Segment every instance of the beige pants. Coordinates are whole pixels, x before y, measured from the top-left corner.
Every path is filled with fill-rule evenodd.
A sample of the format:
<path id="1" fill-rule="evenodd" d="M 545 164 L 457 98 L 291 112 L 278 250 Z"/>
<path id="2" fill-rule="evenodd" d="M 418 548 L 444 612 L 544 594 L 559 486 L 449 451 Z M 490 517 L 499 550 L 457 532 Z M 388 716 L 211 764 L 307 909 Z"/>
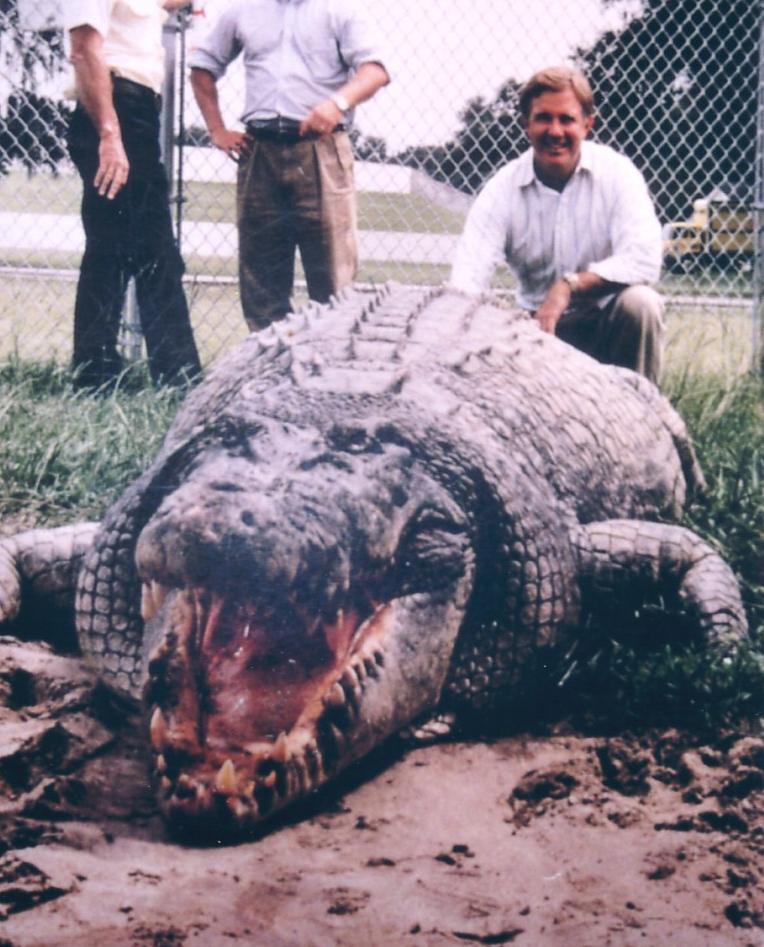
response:
<path id="1" fill-rule="evenodd" d="M 572 307 L 563 314 L 556 328 L 557 336 L 602 362 L 629 368 L 642 374 L 657 384 L 661 373 L 665 329 L 664 316 L 665 304 L 660 294 L 649 286 L 635 285 L 622 290 L 603 310 L 594 305 Z"/>
<path id="2" fill-rule="evenodd" d="M 356 210 L 352 151 L 348 135 L 342 131 L 312 140 L 286 143 L 274 140 L 254 139 L 250 153 L 240 162 L 237 185 L 237 219 L 239 235 L 239 277 L 242 309 L 250 331 L 263 328 L 290 311 L 294 278 L 295 248 L 299 248 L 310 298 L 323 303 L 353 281 L 357 269 Z"/>

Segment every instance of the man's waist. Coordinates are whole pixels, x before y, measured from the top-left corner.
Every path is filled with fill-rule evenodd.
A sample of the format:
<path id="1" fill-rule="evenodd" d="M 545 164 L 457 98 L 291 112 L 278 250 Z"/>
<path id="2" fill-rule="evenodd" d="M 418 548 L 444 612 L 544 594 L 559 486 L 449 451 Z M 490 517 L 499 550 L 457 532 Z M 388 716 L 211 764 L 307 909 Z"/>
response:
<path id="1" fill-rule="evenodd" d="M 155 104 L 158 107 L 161 103 L 161 96 L 154 91 L 153 88 L 128 78 L 112 73 L 112 83 L 114 95 L 123 99 L 132 99 L 138 101 Z"/>
<path id="2" fill-rule="evenodd" d="M 307 132 L 301 136 L 300 131 L 301 121 L 283 116 L 269 118 L 255 118 L 246 122 L 247 133 L 252 137 L 257 139 L 277 141 L 284 143 L 295 143 L 301 141 L 316 140 L 322 136 L 316 132 Z M 348 130 L 344 124 L 339 124 L 333 129 L 333 133 Z"/>

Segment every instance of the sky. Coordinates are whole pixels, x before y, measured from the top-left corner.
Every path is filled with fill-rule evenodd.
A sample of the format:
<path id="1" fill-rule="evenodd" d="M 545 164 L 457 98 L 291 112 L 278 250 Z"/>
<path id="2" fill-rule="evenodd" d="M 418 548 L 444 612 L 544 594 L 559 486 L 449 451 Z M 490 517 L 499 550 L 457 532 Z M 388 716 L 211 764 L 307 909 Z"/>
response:
<path id="1" fill-rule="evenodd" d="M 377 23 L 387 55 L 393 82 L 356 111 L 356 124 L 364 134 L 384 137 L 392 154 L 410 145 L 442 143 L 452 137 L 459 124 L 458 114 L 470 99 L 480 95 L 489 100 L 509 77 L 522 81 L 538 68 L 566 60 L 577 46 L 589 46 L 605 28 L 614 28 L 640 9 L 640 0 L 623 0 L 605 9 L 602 0 L 428 0 L 365 0 L 369 14 Z M 243 99 L 241 78 L 235 70 L 220 91 L 226 119 L 234 120 L 240 112 Z M 194 33 L 209 27 L 226 0 L 206 0 L 205 17 L 195 18 Z"/>

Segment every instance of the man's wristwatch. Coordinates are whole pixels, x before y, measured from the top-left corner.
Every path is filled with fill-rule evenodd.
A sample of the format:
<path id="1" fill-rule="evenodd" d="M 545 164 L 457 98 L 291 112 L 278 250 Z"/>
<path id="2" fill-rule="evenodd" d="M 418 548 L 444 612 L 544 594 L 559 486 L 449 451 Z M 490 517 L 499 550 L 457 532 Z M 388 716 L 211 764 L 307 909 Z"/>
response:
<path id="1" fill-rule="evenodd" d="M 581 290 L 581 283 L 579 275 L 575 272 L 567 272 L 562 275 L 562 280 L 567 283 L 571 291 L 571 294 L 575 294 Z"/>
<path id="2" fill-rule="evenodd" d="M 331 99 L 344 116 L 349 111 L 351 107 L 346 97 L 340 93 L 335 93 L 331 95 Z"/>

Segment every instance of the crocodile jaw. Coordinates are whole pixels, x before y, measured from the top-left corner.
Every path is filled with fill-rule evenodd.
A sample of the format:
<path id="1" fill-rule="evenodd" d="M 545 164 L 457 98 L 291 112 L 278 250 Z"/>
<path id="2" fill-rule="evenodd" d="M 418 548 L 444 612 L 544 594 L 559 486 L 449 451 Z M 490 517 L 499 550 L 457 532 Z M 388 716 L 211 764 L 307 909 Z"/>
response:
<path id="1" fill-rule="evenodd" d="M 213 601 L 200 610 L 198 590 L 167 591 L 156 586 L 144 592 L 144 608 L 149 632 L 159 642 L 149 662 L 147 694 L 154 771 L 160 808 L 172 828 L 233 837 L 254 828 L 276 812 L 331 780 L 336 773 L 424 711 L 436 705 L 461 617 L 461 608 L 441 602 L 431 611 L 402 598 L 376 607 L 368 617 L 342 616 L 312 635 L 321 642 L 320 658 L 310 658 L 299 673 L 271 663 L 266 674 L 256 667 L 256 648 L 238 655 L 248 639 L 219 628 L 221 605 Z M 228 654 L 220 654 L 220 645 L 229 635 Z M 412 618 L 419 624 L 423 618 L 431 619 L 412 631 Z M 417 649 L 417 640 L 426 637 L 426 645 Z"/>

